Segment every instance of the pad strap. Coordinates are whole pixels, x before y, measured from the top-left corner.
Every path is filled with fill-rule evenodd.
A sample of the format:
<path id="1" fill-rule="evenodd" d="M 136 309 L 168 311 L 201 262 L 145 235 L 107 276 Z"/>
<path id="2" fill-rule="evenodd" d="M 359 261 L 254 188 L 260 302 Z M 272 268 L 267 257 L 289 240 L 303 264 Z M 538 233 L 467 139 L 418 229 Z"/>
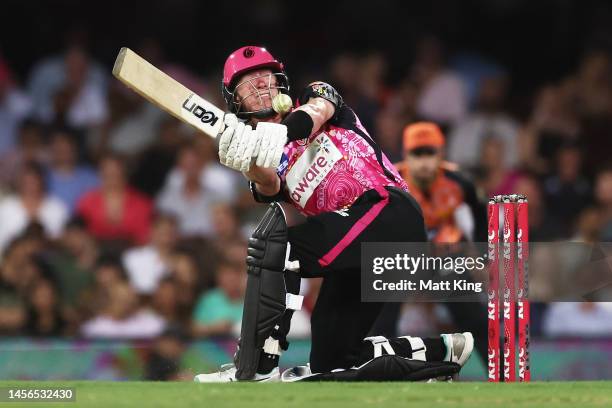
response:
<path id="1" fill-rule="evenodd" d="M 384 350 L 386 355 L 395 355 L 395 352 L 393 348 L 386 337 L 382 336 L 373 336 L 371 337 L 367 337 L 363 339 L 369 341 L 373 344 L 374 349 L 374 353 L 373 358 L 379 357 L 383 355 L 382 351 Z"/>
<path id="2" fill-rule="evenodd" d="M 415 360 L 426 361 L 426 351 L 427 349 L 422 338 L 418 337 L 403 336 L 399 338 L 407 339 L 411 345 L 412 353 L 412 359 Z"/>
<path id="3" fill-rule="evenodd" d="M 299 272 L 300 268 L 300 265 L 299 260 L 290 261 L 289 259 L 291 250 L 291 243 L 287 241 L 287 248 L 285 258 L 285 265 L 284 269 L 293 272 Z"/>
<path id="4" fill-rule="evenodd" d="M 304 296 L 288 293 L 286 295 L 286 308 L 288 309 L 295 310 L 293 311 L 301 310 L 303 302 Z"/>
<path id="5" fill-rule="evenodd" d="M 268 337 L 265 341 L 263 348 L 263 351 L 268 354 L 281 356 L 280 355 L 282 354 L 282 349 L 278 340 L 271 337 Z"/>

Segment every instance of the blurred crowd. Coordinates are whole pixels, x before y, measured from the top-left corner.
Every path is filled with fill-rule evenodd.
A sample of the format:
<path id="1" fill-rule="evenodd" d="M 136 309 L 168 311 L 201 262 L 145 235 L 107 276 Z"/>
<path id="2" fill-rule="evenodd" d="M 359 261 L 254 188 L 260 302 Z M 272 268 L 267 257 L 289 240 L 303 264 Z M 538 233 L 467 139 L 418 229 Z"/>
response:
<path id="1" fill-rule="evenodd" d="M 71 44 L 58 54 L 36 62 L 28 73 L 12 72 L 10 61 L 0 60 L 0 335 L 73 336 L 92 338 L 156 338 L 166 332 L 199 338 L 239 333 L 245 277 L 246 241 L 264 208 L 253 202 L 244 177 L 217 164 L 214 140 L 200 135 L 156 108 L 112 78 L 109 65 L 100 63 L 83 45 Z M 612 118 L 612 57 L 606 50 L 588 50 L 567 77 L 540 84 L 527 94 L 514 94 L 512 77 L 504 67 L 480 55 L 446 53 L 444 43 L 433 36 L 420 39 L 410 67 L 398 81 L 388 81 L 388 60 L 380 53 L 339 53 L 330 63 L 322 79 L 334 85 L 394 163 L 403 161 L 402 132 L 405 126 L 421 119 L 437 123 L 447 136 L 446 159 L 457 164 L 461 172 L 475 184 L 481 201 L 495 194 L 523 193 L 529 197 L 530 241 L 573 240 L 590 243 L 612 240 L 612 165 L 610 161 Z M 566 317 L 566 323 L 591 321 L 592 334 L 612 334 L 612 310 L 604 303 L 554 305 L 543 313 L 542 334 L 576 334 L 571 325 L 557 326 L 559 313 Z M 144 43 L 137 52 L 192 89 L 223 107 L 217 77 L 204 77 L 184 66 L 166 61 L 156 43 Z M 402 332 L 438 331 L 445 326 L 445 315 L 429 304 L 417 314 L 407 306 L 399 321 Z M 293 334 L 308 335 L 308 313 L 316 297 L 318 282 L 314 280 L 304 285 L 305 311 L 294 319 Z M 315 74 L 301 71 L 292 77 L 292 67 L 287 67 L 296 91 Z M 475 238 L 483 241 L 486 231 L 480 231 Z"/>

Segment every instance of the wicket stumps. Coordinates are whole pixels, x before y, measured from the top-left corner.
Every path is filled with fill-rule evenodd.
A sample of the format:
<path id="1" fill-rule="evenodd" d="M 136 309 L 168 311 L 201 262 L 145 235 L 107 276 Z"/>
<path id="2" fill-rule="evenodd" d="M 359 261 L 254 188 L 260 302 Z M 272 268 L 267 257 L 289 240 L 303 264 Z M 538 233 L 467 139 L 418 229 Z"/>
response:
<path id="1" fill-rule="evenodd" d="M 500 255 L 500 209 L 503 218 L 501 251 L 503 271 L 503 326 L 504 330 L 503 343 L 503 382 L 516 382 L 516 305 L 518 304 L 519 381 L 530 381 L 529 348 L 529 322 L 528 277 L 528 204 L 525 196 L 513 194 L 493 197 L 488 202 L 488 253 L 489 261 L 488 314 L 488 381 L 497 383 L 500 379 L 500 318 L 499 297 L 500 281 L 499 277 Z"/>

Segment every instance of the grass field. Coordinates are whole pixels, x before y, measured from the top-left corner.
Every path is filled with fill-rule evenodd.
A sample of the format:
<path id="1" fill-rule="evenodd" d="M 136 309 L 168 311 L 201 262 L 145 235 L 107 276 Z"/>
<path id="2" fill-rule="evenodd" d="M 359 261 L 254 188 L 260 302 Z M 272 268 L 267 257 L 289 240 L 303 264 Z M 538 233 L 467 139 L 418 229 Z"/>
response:
<path id="1" fill-rule="evenodd" d="M 495 384 L 471 382 L 441 383 L 315 383 L 273 384 L 237 383 L 216 385 L 189 383 L 116 382 L 27 382 L 5 381 L 0 383 L 0 388 L 13 387 L 73 387 L 76 392 L 76 402 L 32 403 L 0 403 L 0 406 L 59 407 L 148 407 L 239 407 L 258 408 L 287 407 L 345 407 L 356 408 L 365 406 L 390 408 L 397 407 L 606 407 L 612 406 L 612 382 L 533 382 L 529 384 Z"/>

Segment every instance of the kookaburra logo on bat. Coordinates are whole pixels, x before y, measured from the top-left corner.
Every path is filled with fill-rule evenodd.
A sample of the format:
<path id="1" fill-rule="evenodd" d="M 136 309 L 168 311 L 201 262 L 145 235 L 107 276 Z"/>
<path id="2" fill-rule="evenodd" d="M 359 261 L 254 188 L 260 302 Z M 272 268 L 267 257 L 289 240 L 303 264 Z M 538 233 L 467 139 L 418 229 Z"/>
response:
<path id="1" fill-rule="evenodd" d="M 201 106 L 191 100 L 194 94 L 192 94 L 183 102 L 182 106 L 183 108 L 198 118 L 202 123 L 209 124 L 213 127 L 220 118 L 212 112 L 205 109 Z"/>

